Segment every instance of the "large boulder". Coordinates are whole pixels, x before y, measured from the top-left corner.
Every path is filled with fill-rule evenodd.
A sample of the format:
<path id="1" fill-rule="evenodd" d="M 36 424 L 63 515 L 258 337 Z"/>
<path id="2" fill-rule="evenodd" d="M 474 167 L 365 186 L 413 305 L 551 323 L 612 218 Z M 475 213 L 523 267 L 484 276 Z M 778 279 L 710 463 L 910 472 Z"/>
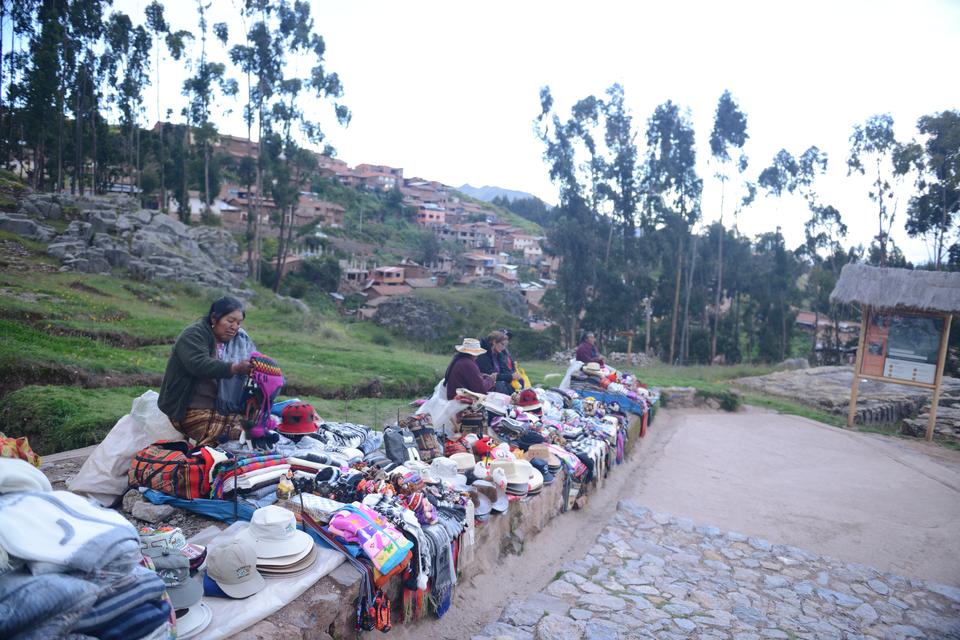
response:
<path id="1" fill-rule="evenodd" d="M 431 301 L 420 299 L 413 296 L 404 295 L 392 297 L 379 305 L 373 319 L 376 323 L 386 327 L 411 339 L 429 342 L 435 342 L 445 335 L 453 323 L 447 311 L 440 305 Z"/>
<path id="2" fill-rule="evenodd" d="M 48 242 L 56 235 L 56 231 L 50 227 L 36 222 L 23 214 L 15 213 L 0 214 L 0 230 L 11 232 L 29 239 L 36 240 L 43 242 Z"/>

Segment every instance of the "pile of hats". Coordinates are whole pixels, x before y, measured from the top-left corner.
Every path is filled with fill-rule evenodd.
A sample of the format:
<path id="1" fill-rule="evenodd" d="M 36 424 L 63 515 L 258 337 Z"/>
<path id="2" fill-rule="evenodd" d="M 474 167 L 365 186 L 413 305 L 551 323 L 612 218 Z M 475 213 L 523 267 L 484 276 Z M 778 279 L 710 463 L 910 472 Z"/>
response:
<path id="1" fill-rule="evenodd" d="M 493 512 L 502 513 L 508 509 L 509 503 L 505 489 L 498 486 L 487 480 L 476 480 L 471 487 L 475 490 L 471 492 L 471 499 L 474 500 L 475 512 L 475 518 L 481 522 L 485 522 Z"/>
<path id="2" fill-rule="evenodd" d="M 302 574 L 312 567 L 317 558 L 317 551 L 313 540 L 309 534 L 297 529 L 295 515 L 291 511 L 275 505 L 270 505 L 256 510 L 253 514 L 249 527 L 237 535 L 237 539 L 248 544 L 256 551 L 256 569 L 264 576 L 279 576 L 288 577 Z"/>
<path id="3" fill-rule="evenodd" d="M 545 444 L 536 444 L 529 447 L 526 452 L 525 457 L 536 470 L 541 474 L 543 485 L 548 486 L 554 482 L 556 476 L 560 471 L 562 466 L 562 462 L 550 449 L 549 445 Z"/>
<path id="4" fill-rule="evenodd" d="M 173 527 L 154 528 L 144 527 L 139 530 L 140 548 L 148 567 L 154 569 L 163 581 L 176 617 L 177 637 L 181 639 L 193 637 L 203 631 L 212 621 L 212 611 L 202 600 L 204 594 L 202 569 L 206 566 L 206 551 L 204 547 L 187 543 L 181 530 Z"/>

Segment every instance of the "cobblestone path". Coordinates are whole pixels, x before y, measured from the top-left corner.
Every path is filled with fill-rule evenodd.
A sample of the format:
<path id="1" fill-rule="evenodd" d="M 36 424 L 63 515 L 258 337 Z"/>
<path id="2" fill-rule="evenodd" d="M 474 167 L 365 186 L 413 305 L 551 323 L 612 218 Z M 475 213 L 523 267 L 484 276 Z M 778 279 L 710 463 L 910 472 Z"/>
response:
<path id="1" fill-rule="evenodd" d="M 862 565 L 846 563 L 791 547 L 657 513 L 631 502 L 621 502 L 611 521 L 581 559 L 570 561 L 544 591 L 507 605 L 498 621 L 488 624 L 474 640 L 498 639 L 531 640 L 604 640 L 642 638 L 665 640 L 685 638 L 751 640 L 765 639 L 960 638 L 960 588 L 901 577 Z"/>

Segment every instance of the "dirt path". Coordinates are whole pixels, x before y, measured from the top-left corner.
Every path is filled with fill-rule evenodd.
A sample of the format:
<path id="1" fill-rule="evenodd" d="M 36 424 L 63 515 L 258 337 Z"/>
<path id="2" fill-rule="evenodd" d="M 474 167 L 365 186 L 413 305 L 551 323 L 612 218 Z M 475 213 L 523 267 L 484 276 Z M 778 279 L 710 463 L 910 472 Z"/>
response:
<path id="1" fill-rule="evenodd" d="M 453 605 L 445 618 L 412 625 L 397 625 L 391 635 L 400 639 L 431 638 L 454 640 L 478 634 L 485 624 L 498 618 L 505 604 L 543 590 L 565 562 L 583 557 L 614 513 L 618 500 L 629 499 L 656 510 L 854 562 L 868 564 L 903 575 L 960 585 L 960 453 L 923 443 L 843 430 L 802 418 L 750 408 L 735 414 L 690 410 L 661 412 L 647 437 L 635 448 L 627 466 L 616 469 L 604 489 L 592 497 L 586 509 L 565 514 L 526 544 L 524 556 L 505 558 L 501 570 L 458 584 Z"/>
<path id="2" fill-rule="evenodd" d="M 842 430 L 805 419 L 751 408 L 739 414 L 682 412 L 660 425 L 657 435 L 665 439 L 661 455 L 646 458 L 647 470 L 632 499 L 652 509 L 806 549 L 847 561 L 867 564 L 905 576 L 960 585 L 960 453 L 924 442 Z"/>

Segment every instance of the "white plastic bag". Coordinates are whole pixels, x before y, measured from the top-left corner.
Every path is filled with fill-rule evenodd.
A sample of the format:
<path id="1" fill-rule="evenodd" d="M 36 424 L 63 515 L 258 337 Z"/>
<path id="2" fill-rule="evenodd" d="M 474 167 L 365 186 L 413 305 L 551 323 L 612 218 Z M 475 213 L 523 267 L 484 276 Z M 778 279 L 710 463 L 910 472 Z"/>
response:
<path id="1" fill-rule="evenodd" d="M 575 359 L 570 359 L 567 371 L 558 388 L 565 390 L 570 388 L 571 374 L 583 367 L 583 363 Z"/>
<path id="2" fill-rule="evenodd" d="M 124 416 L 119 420 L 84 463 L 77 474 L 68 484 L 68 490 L 90 496 L 105 506 L 110 506 L 128 487 L 128 471 L 134 456 L 138 451 L 159 440 L 183 440 L 183 435 L 176 431 L 165 414 L 157 406 L 158 393 L 150 389 L 133 401 L 130 414 Z"/>
<path id="3" fill-rule="evenodd" d="M 454 425 L 452 420 L 455 415 L 465 408 L 464 403 L 456 400 L 447 400 L 445 380 L 441 380 L 436 386 L 433 395 L 416 411 L 416 415 L 430 414 L 434 429 L 448 435 L 453 432 Z"/>

